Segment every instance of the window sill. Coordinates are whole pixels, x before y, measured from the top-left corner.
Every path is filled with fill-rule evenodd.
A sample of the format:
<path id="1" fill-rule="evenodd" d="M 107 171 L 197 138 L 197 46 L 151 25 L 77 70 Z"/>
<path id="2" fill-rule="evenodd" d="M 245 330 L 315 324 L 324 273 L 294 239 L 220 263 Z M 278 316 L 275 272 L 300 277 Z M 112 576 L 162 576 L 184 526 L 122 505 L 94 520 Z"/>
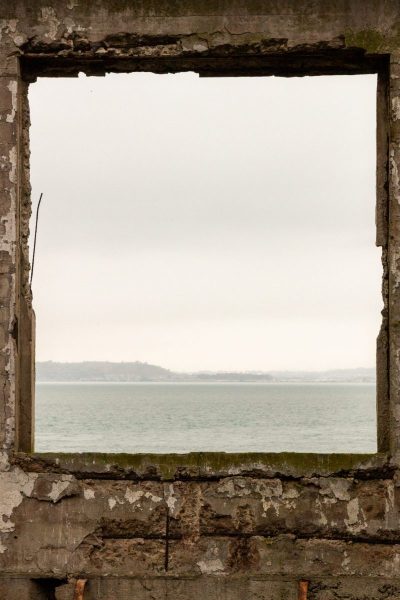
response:
<path id="1" fill-rule="evenodd" d="M 319 476 L 356 476 L 362 478 L 378 479 L 387 478 L 392 470 L 388 455 L 382 453 L 370 454 L 346 454 L 286 453 L 249 453 L 197 452 L 185 454 L 150 454 L 74 453 L 16 453 L 13 462 L 27 471 L 68 473 L 75 475 L 80 479 L 112 479 L 173 481 L 174 480 L 207 480 L 233 476 L 241 476 L 265 478 L 281 477 L 286 478 L 297 478 Z"/>

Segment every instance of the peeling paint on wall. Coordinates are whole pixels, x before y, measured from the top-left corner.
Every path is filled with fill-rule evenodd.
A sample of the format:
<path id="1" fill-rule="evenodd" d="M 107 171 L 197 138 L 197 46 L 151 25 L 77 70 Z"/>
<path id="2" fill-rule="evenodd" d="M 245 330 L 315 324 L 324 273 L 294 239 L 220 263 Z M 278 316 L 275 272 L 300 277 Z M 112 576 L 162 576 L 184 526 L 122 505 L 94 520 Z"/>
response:
<path id="1" fill-rule="evenodd" d="M 4 553 L 7 549 L 2 538 L 2 534 L 12 532 L 15 528 L 15 523 L 12 519 L 14 510 L 22 503 L 24 496 L 29 497 L 32 492 L 35 482 L 37 478 L 37 474 L 25 473 L 19 468 L 9 472 L 0 474 L 0 553 Z"/>
<path id="2" fill-rule="evenodd" d="M 90 500 L 95 498 L 95 492 L 94 490 L 89 488 L 85 488 L 84 491 L 84 496 L 85 500 Z"/>
<path id="3" fill-rule="evenodd" d="M 399 97 L 396 97 L 392 98 L 392 108 L 393 118 L 395 121 L 400 119 L 400 99 Z"/>
<path id="4" fill-rule="evenodd" d="M 55 503 L 59 501 L 59 500 L 67 495 L 69 495 L 68 491 L 71 487 L 71 483 L 75 483 L 75 479 L 71 476 L 64 475 L 57 481 L 53 482 L 51 490 L 48 495 L 52 502 Z"/>
<path id="5" fill-rule="evenodd" d="M 40 13 L 39 22 L 45 24 L 48 28 L 44 36 L 51 39 L 49 40 L 55 40 L 57 36 L 58 30 L 61 23 L 57 17 L 55 9 L 51 6 L 47 6 L 40 9 Z"/>
<path id="6" fill-rule="evenodd" d="M 7 122 L 12 123 L 14 122 L 15 117 L 17 110 L 17 83 L 15 80 L 11 80 L 8 86 L 12 96 L 12 108 L 11 112 L 7 115 L 6 120 Z"/>

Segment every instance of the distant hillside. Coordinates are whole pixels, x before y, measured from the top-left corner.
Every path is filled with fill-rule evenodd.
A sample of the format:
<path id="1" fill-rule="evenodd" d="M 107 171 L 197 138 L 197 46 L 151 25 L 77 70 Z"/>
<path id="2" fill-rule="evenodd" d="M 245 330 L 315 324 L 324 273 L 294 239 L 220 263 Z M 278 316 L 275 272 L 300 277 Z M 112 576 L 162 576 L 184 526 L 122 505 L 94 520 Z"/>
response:
<path id="1" fill-rule="evenodd" d="M 90 362 L 62 363 L 50 361 L 36 363 L 36 377 L 37 381 L 101 381 L 119 382 L 139 381 L 167 381 L 174 380 L 174 374 L 170 371 L 161 367 L 139 362 L 123 362 L 119 363 L 109 362 Z"/>
<path id="2" fill-rule="evenodd" d="M 320 372 L 286 371 L 256 372 L 207 372 L 181 373 L 168 370 L 158 366 L 140 362 L 126 362 L 116 363 L 112 362 L 92 361 L 72 363 L 64 363 L 48 361 L 36 363 L 36 378 L 38 382 L 77 382 L 81 381 L 104 382 L 204 382 L 318 382 L 375 382 L 375 369 L 367 368 L 332 370 Z"/>
<path id="3" fill-rule="evenodd" d="M 194 372 L 185 376 L 192 381 L 205 381 L 243 382 L 271 382 L 275 380 L 270 374 L 266 373 L 240 372 Z"/>
<path id="4" fill-rule="evenodd" d="M 376 382 L 376 372 L 374 368 L 356 368 L 354 369 L 337 369 L 317 372 L 315 371 L 271 371 L 270 373 L 275 380 L 277 379 L 283 382 L 308 382 L 306 381 L 315 382 Z"/>

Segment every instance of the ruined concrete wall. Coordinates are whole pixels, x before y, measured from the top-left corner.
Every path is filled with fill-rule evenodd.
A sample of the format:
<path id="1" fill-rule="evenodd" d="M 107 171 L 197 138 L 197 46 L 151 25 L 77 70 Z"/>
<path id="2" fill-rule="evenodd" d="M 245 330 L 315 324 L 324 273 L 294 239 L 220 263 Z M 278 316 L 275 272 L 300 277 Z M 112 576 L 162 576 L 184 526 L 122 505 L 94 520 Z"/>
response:
<path id="1" fill-rule="evenodd" d="M 200 1 L 141 0 L 0 0 L 0 556 L 0 598 L 10 600 L 72 598 L 76 578 L 86 578 L 85 599 L 210 598 L 274 600 L 298 598 L 299 580 L 309 581 L 308 598 L 322 600 L 393 600 L 400 596 L 400 521 L 399 517 L 400 401 L 400 177 L 400 6 L 397 0 L 250 0 Z M 372 456 L 253 455 L 113 456 L 36 456 L 28 453 L 32 444 L 32 315 L 27 241 L 30 210 L 28 84 L 41 74 L 55 76 L 141 70 L 172 72 L 191 69 L 202 75 L 341 73 L 379 72 L 377 211 L 377 242 L 383 250 L 383 322 L 378 344 L 378 409 L 380 454 Z"/>
<path id="2" fill-rule="evenodd" d="M 382 458 L 349 459 L 345 472 L 335 473 L 337 456 L 319 466 L 320 475 L 313 474 L 317 465 L 296 464 L 293 457 L 280 457 L 275 466 L 266 467 L 253 456 L 245 462 L 240 456 L 220 458 L 203 456 L 164 457 L 162 468 L 156 468 L 151 458 L 109 457 L 92 456 L 49 458 L 21 457 L 11 470 L 2 474 L 1 511 L 3 515 L 0 569 L 6 575 L 4 586 L 26 577 L 26 585 L 45 580 L 54 586 L 60 582 L 56 597 L 72 599 L 73 580 L 81 576 L 88 579 L 85 598 L 191 598 L 297 598 L 299 580 L 310 581 L 309 598 L 334 599 L 397 598 L 400 591 L 399 563 L 400 557 L 398 505 L 400 498 L 396 470 L 384 463 Z"/>

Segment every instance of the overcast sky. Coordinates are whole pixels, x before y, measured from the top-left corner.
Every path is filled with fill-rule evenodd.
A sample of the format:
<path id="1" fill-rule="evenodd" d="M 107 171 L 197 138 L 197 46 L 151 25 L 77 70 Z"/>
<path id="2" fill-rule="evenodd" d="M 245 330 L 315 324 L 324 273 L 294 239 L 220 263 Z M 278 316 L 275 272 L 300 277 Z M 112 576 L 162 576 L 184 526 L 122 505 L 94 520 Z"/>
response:
<path id="1" fill-rule="evenodd" d="M 200 78 L 193 73 L 174 75 L 139 74 L 70 79 L 41 79 L 30 87 L 33 206 L 43 191 L 33 288 L 37 323 L 37 360 L 79 361 L 83 360 L 146 361 L 179 370 L 252 370 L 349 368 L 375 365 L 375 343 L 380 321 L 380 250 L 374 246 L 375 164 L 375 76 L 347 76 L 303 78 Z"/>

